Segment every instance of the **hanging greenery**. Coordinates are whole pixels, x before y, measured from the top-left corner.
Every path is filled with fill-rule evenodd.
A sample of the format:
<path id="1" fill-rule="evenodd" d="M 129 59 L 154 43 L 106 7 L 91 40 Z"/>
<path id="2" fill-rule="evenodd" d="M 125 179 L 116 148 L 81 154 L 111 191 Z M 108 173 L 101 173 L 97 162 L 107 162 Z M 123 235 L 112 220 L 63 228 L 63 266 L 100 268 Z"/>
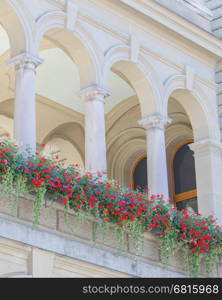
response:
<path id="1" fill-rule="evenodd" d="M 178 251 L 185 252 L 186 259 L 191 276 L 196 277 L 200 270 L 200 265 L 205 261 L 207 275 L 211 276 L 214 270 L 218 256 L 222 254 L 222 228 L 217 224 L 213 216 L 206 217 L 186 210 L 178 211 L 170 201 L 165 202 L 162 195 L 153 195 L 149 198 L 147 191 L 133 190 L 119 185 L 115 182 L 104 178 L 103 174 L 94 175 L 87 173 L 82 175 L 77 165 L 66 166 L 60 162 L 58 157 L 47 158 L 40 154 L 21 156 L 17 144 L 6 137 L 0 140 L 0 196 L 7 195 L 14 210 L 18 204 L 18 199 L 22 194 L 34 194 L 34 224 L 38 226 L 43 200 L 45 199 L 51 201 L 59 201 L 63 203 L 66 217 L 68 210 L 72 210 L 81 220 L 89 216 L 94 218 L 98 223 L 99 228 L 104 230 L 104 239 L 111 227 L 116 235 L 118 242 L 124 245 L 124 239 L 126 232 L 134 244 L 136 255 L 140 255 L 143 250 L 144 233 L 150 231 L 159 236 L 161 242 L 160 249 L 160 255 L 163 265 L 167 264 L 170 257 Z"/>

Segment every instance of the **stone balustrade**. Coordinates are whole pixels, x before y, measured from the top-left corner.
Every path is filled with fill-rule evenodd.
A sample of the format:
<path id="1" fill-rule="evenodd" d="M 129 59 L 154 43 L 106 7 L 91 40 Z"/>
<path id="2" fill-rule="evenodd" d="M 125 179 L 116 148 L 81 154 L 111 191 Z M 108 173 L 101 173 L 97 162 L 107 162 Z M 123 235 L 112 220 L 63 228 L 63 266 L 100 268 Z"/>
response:
<path id="1" fill-rule="evenodd" d="M 20 198 L 18 209 L 13 214 L 8 205 L 8 199 L 4 198 L 0 198 L 0 244 L 5 246 L 8 243 L 15 245 L 16 249 L 19 247 L 25 247 L 27 253 L 27 248 L 31 247 L 30 253 L 37 249 L 46 252 L 50 257 L 45 261 L 49 262 L 51 255 L 54 255 L 54 262 L 63 259 L 62 267 L 65 271 L 58 273 L 58 268 L 50 273 L 52 277 L 61 276 L 74 277 L 78 276 L 91 277 L 144 277 L 148 278 L 153 277 L 188 277 L 184 267 L 180 256 L 172 257 L 167 268 L 163 268 L 160 262 L 159 248 L 160 242 L 159 238 L 150 232 L 145 235 L 144 250 L 143 254 L 135 259 L 133 246 L 127 233 L 125 237 L 125 244 L 122 250 L 118 250 L 119 246 L 112 230 L 106 235 L 105 241 L 101 232 L 94 233 L 94 229 L 97 221 L 92 218 L 87 218 L 82 224 L 73 213 L 69 213 L 65 221 L 63 208 L 62 204 L 56 203 L 51 207 L 43 207 L 41 212 L 40 223 L 39 227 L 33 227 L 33 199 L 30 195 L 30 198 Z M 222 268 L 219 261 L 214 276 L 217 277 L 222 277 Z M 4 257 L 0 249 L 0 265 Z M 26 255 L 27 265 L 30 265 L 28 258 L 31 255 Z M 0 277 L 5 274 L 0 267 Z M 12 254 L 11 261 L 15 259 Z M 92 271 L 86 272 L 85 268 Z M 67 267 L 67 261 L 69 261 L 69 267 Z M 27 275 L 32 275 L 30 271 Z M 201 276 L 205 277 L 203 272 Z M 2 245 L 1 249 L 5 249 Z"/>

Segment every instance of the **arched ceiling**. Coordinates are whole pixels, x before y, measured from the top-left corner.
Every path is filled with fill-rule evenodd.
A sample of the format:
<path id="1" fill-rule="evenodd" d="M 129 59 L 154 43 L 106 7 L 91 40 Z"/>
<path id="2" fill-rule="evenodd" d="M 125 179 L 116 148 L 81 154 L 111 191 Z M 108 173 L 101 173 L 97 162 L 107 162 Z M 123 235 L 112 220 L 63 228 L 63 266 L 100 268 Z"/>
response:
<path id="1" fill-rule="evenodd" d="M 37 77 L 37 93 L 40 95 L 57 102 L 74 110 L 81 113 L 84 113 L 84 104 L 79 96 L 80 86 L 80 80 L 77 66 L 75 64 L 61 49 L 57 48 L 48 49 L 41 52 L 41 57 L 46 61 L 38 68 Z M 111 96 L 106 99 L 105 111 L 107 113 L 115 106 L 122 101 L 131 96 L 135 95 L 135 91 L 121 78 L 113 72 L 111 70 L 108 75 L 109 77 L 107 89 L 111 92 Z"/>

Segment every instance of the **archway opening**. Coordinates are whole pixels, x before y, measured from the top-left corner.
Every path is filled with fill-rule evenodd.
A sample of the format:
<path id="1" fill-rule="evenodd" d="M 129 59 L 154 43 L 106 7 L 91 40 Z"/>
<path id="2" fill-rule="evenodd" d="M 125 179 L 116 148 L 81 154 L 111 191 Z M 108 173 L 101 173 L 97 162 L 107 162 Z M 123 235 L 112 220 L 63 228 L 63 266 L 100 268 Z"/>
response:
<path id="1" fill-rule="evenodd" d="M 81 125 L 77 123 L 72 122 L 66 123 L 59 126 L 53 130 L 48 135 L 42 142 L 46 145 L 43 153 L 46 155 L 58 155 L 60 161 L 66 165 L 72 164 L 73 165 L 78 165 L 81 170 L 84 171 L 84 131 Z"/>
<path id="2" fill-rule="evenodd" d="M 20 6 L 19 5 L 15 3 L 11 4 L 10 1 L 1 0 L 0 19 L 0 28 L 2 24 L 2 26 L 5 30 L 7 33 L 8 42 L 10 43 L 10 51 L 11 57 L 17 56 L 18 55 L 24 52 L 26 52 L 28 45 L 26 38 L 27 34 L 28 28 L 25 23 L 25 21 L 21 18 L 18 6 Z M 4 42 L 3 44 L 1 39 L 1 41 L 0 52 L 2 47 L 4 47 Z M 1 27 L 0 30 L 1 32 Z"/>
<path id="3" fill-rule="evenodd" d="M 74 165 L 79 168 L 79 169 L 84 170 L 84 164 L 81 156 L 78 150 L 73 144 L 72 142 L 63 138 L 58 137 L 54 137 L 49 140 L 44 148 L 43 154 L 47 157 L 48 156 L 54 156 L 58 155 L 58 158 L 60 162 L 67 166 L 70 165 Z"/>
<path id="4" fill-rule="evenodd" d="M 112 178 L 116 179 L 120 183 L 126 185 L 132 184 L 132 180 L 135 163 L 141 156 L 147 153 L 146 138 L 144 129 L 139 126 L 138 121 L 157 111 L 158 104 L 158 95 L 156 98 L 156 91 L 152 84 L 150 83 L 148 73 L 150 72 L 149 68 L 146 68 L 142 57 L 137 65 L 128 59 L 129 54 L 127 49 L 123 50 L 124 53 L 119 54 L 119 60 L 115 52 L 119 49 L 113 49 L 106 56 L 107 61 L 104 68 L 104 73 L 106 77 L 105 85 L 107 88 L 110 84 L 110 72 L 115 73 L 116 78 L 119 77 L 119 82 L 123 81 L 129 98 L 120 97 L 119 101 L 115 103 L 115 105 L 111 112 L 107 114 L 108 126 L 107 134 L 108 154 L 108 160 L 109 172 Z M 145 181 L 147 180 L 147 174 L 142 174 Z M 142 184 L 142 188 L 147 185 Z M 117 91 L 120 91 L 119 87 Z"/>
<path id="5" fill-rule="evenodd" d="M 183 106 L 184 93 L 174 93 L 168 103 L 168 114 L 172 122 L 166 131 L 166 141 L 168 165 L 169 187 L 170 195 L 173 200 L 175 205 L 179 210 L 186 209 L 193 211 L 198 211 L 197 192 L 196 175 L 194 155 L 193 151 L 188 146 L 194 142 L 193 117 L 191 112 L 192 120 L 188 114 L 186 104 Z M 202 130 L 199 123 L 202 117 L 198 116 L 197 115 L 195 127 L 197 131 L 198 127 L 200 129 L 195 134 L 201 134 Z M 182 95 L 182 98 L 178 97 Z M 192 107 L 188 109 L 192 110 Z M 204 127 L 204 124 L 200 125 Z"/>
<path id="6" fill-rule="evenodd" d="M 0 80 L 1 84 L 0 85 L 0 136 L 13 136 L 13 106 L 14 100 L 9 100 L 14 96 L 12 91 L 10 87 L 10 83 L 13 77 L 13 70 L 11 70 L 9 66 L 6 65 L 6 61 L 10 58 L 10 52 L 11 48 L 8 34 L 4 28 L 4 27 L 0 25 L 0 42 L 1 40 L 0 47 Z"/>
<path id="7" fill-rule="evenodd" d="M 132 172 L 132 186 L 134 190 L 139 189 L 145 190 L 148 189 L 148 185 L 147 166 L 147 155 L 142 155 L 134 164 Z"/>

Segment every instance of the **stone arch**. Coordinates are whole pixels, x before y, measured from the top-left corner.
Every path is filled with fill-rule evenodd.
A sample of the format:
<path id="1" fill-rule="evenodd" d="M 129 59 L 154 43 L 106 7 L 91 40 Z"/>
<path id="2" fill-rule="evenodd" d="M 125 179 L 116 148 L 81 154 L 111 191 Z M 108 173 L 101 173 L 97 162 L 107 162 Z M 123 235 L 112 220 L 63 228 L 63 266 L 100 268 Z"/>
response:
<path id="1" fill-rule="evenodd" d="M 14 117 L 14 101 L 11 97 L 10 99 L 4 100 L 0 102 L 0 115 L 4 115 L 5 117 L 13 119 Z"/>
<path id="2" fill-rule="evenodd" d="M 165 84 L 164 98 L 163 107 L 163 113 L 167 116 L 168 108 L 168 102 L 171 97 L 176 99 L 182 106 L 185 110 L 190 120 L 193 131 L 195 141 L 207 138 L 220 141 L 220 134 L 219 129 L 216 109 L 209 100 L 209 96 L 206 95 L 197 82 L 194 82 L 192 92 L 186 88 L 186 78 L 183 74 L 170 77 Z"/>
<path id="3" fill-rule="evenodd" d="M 128 185 L 131 184 L 131 174 L 133 166 L 135 162 L 141 155 L 146 154 L 146 144 L 145 140 L 141 137 L 130 137 L 132 138 L 126 141 L 122 145 L 116 152 L 114 156 L 110 165 L 111 177 L 118 181 L 120 183 L 124 185 Z"/>
<path id="4" fill-rule="evenodd" d="M 130 47 L 123 45 L 118 45 L 113 47 L 106 53 L 105 58 L 105 62 L 103 68 L 103 78 L 105 87 L 107 84 L 107 75 L 108 71 L 112 68 L 118 74 L 123 74 L 123 77 L 125 77 L 130 85 L 134 88 L 138 97 L 140 105 L 142 117 L 159 112 L 160 114 L 162 105 L 161 103 L 162 87 L 158 78 L 158 76 L 143 54 L 138 55 L 138 61 L 134 62 L 131 60 Z"/>
<path id="5" fill-rule="evenodd" d="M 111 177 L 118 181 L 120 183 L 126 185 L 130 184 L 130 176 L 132 167 L 136 159 L 143 154 L 147 152 L 146 147 L 146 140 L 143 129 L 138 127 L 139 128 L 129 128 L 125 130 L 118 134 L 109 146 L 107 150 L 108 162 L 108 169 Z"/>
<path id="6" fill-rule="evenodd" d="M 60 139 L 69 142 L 76 150 L 79 154 L 80 158 L 81 156 L 82 163 L 84 166 L 84 155 L 85 157 L 84 150 L 84 131 L 82 127 L 79 123 L 73 122 L 69 122 L 60 125 L 49 133 L 43 140 L 43 144 L 47 144 L 48 143 L 54 139 Z"/>
<path id="7" fill-rule="evenodd" d="M 84 164 L 82 155 L 76 144 L 71 140 L 66 137 L 58 135 L 54 135 L 47 143 L 45 148 L 44 149 L 43 153 L 50 153 L 54 152 L 55 154 L 58 150 L 60 153 L 60 158 L 64 163 L 68 165 L 71 164 L 78 164 L 82 171 L 84 168 Z"/>
<path id="8" fill-rule="evenodd" d="M 14 0 L 0 0 L 0 23 L 6 31 L 8 35 L 10 43 L 11 49 L 11 58 L 25 52 L 33 54 L 33 46 L 31 28 L 25 15 L 20 5 Z"/>
<path id="9" fill-rule="evenodd" d="M 43 37 L 44 36 L 51 40 L 55 44 L 69 55 L 73 61 L 77 64 L 79 70 L 81 85 L 81 90 L 89 86 L 101 83 L 101 61 L 102 55 L 99 51 L 97 46 L 94 40 L 89 33 L 85 30 L 81 24 L 76 24 L 75 28 L 73 31 L 66 29 L 66 13 L 59 11 L 54 12 L 46 13 L 37 20 L 37 33 L 35 38 L 35 42 L 37 51 L 39 51 L 40 44 Z"/>
<path id="10" fill-rule="evenodd" d="M 13 119 L 10 118 L 6 116 L 5 115 L 0 113 L 0 136 L 8 135 L 12 137 L 13 135 Z"/>

